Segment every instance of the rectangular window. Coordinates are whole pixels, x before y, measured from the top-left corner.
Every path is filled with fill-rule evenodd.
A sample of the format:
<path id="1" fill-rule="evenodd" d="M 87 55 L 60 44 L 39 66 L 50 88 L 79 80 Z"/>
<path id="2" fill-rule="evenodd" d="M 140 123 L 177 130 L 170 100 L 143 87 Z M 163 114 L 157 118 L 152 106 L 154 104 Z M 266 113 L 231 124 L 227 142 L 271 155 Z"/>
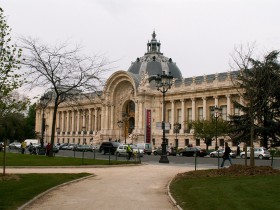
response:
<path id="1" fill-rule="evenodd" d="M 210 106 L 209 108 L 209 112 L 210 116 L 209 114 L 209 119 L 213 119 L 214 117 L 214 109 L 215 107 L 214 106 Z"/>
<path id="2" fill-rule="evenodd" d="M 198 120 L 203 120 L 203 109 L 204 108 L 200 107 L 198 109 Z"/>
<path id="3" fill-rule="evenodd" d="M 200 146 L 200 139 L 196 139 L 196 146 Z"/>
<path id="4" fill-rule="evenodd" d="M 189 139 L 185 139 L 185 146 L 188 146 L 189 144 Z"/>
<path id="5" fill-rule="evenodd" d="M 219 142 L 221 147 L 223 147 L 225 142 L 224 143 L 224 139 L 220 139 Z"/>
<path id="6" fill-rule="evenodd" d="M 221 117 L 223 120 L 227 120 L 227 106 L 221 106 Z"/>
<path id="7" fill-rule="evenodd" d="M 240 109 L 235 107 L 234 110 L 234 115 L 239 116 L 240 116 Z"/>
<path id="8" fill-rule="evenodd" d="M 177 122 L 180 123 L 182 122 L 182 117 L 181 112 L 182 114 L 181 109 L 178 109 L 177 112 Z"/>
<path id="9" fill-rule="evenodd" d="M 187 111 L 187 121 L 190 123 L 192 120 L 192 108 L 188 108 Z"/>
<path id="10" fill-rule="evenodd" d="M 167 116 L 168 114 L 167 118 L 167 122 L 170 122 L 171 124 L 172 114 L 172 113 L 170 109 L 168 110 L 167 111 Z"/>

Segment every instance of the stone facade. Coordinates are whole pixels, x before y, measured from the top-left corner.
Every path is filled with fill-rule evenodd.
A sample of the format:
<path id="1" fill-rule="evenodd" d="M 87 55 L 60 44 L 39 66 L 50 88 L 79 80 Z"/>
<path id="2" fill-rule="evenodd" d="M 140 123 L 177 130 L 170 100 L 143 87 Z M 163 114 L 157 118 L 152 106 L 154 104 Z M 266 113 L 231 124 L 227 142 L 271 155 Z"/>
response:
<path id="1" fill-rule="evenodd" d="M 211 118 L 211 108 L 218 105 L 222 110 L 221 116 L 225 121 L 230 114 L 237 114 L 238 111 L 233 107 L 232 100 L 239 100 L 238 91 L 233 87 L 232 79 L 234 79 L 236 72 L 228 72 L 217 74 L 188 78 L 182 78 L 180 70 L 172 60 L 165 57 L 160 51 L 160 44 L 155 38 L 155 33 L 153 33 L 153 39 L 147 45 L 147 52 L 143 57 L 135 59 L 128 71 L 117 71 L 109 77 L 103 90 L 100 95 L 92 94 L 92 96 L 79 98 L 79 105 L 71 106 L 67 103 L 61 104 L 58 109 L 56 127 L 60 129 L 56 133 L 55 142 L 63 142 L 76 143 L 99 144 L 103 141 L 114 140 L 126 141 L 128 143 L 141 143 L 146 141 L 146 110 L 151 110 L 151 125 L 150 130 L 151 142 L 155 147 L 160 146 L 162 139 L 162 130 L 157 128 L 157 123 L 161 123 L 164 113 L 166 121 L 173 125 L 176 123 L 181 123 L 181 130 L 176 134 L 172 128 L 165 133 L 168 140 L 168 145 L 184 147 L 190 144 L 204 148 L 206 147 L 202 140 L 196 139 L 193 134 L 193 130 L 189 128 L 189 123 L 194 120 Z M 166 113 L 162 112 L 162 93 L 158 91 L 153 83 L 148 81 L 149 77 L 158 73 L 162 73 L 162 71 L 169 72 L 174 75 L 173 84 L 166 94 L 165 102 L 166 106 Z M 45 141 L 49 142 L 51 133 L 50 127 L 52 120 L 53 109 L 51 103 L 45 110 L 46 125 L 45 134 Z M 37 109 L 36 118 L 36 131 L 41 133 L 42 110 Z M 223 146 L 225 141 L 229 140 L 229 137 L 218 137 L 218 145 Z M 213 141 L 210 147 L 215 148 L 215 142 Z M 123 121 L 122 127 L 118 122 Z"/>

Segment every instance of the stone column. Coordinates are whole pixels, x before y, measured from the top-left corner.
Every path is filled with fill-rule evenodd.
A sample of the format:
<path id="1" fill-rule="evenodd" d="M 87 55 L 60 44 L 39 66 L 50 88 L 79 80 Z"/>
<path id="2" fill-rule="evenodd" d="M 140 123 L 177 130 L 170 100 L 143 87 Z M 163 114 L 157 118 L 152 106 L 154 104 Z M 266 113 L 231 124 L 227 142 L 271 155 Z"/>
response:
<path id="1" fill-rule="evenodd" d="M 214 105 L 218 107 L 219 105 L 218 100 L 218 96 L 214 96 L 214 101 L 215 99 Z"/>
<path id="2" fill-rule="evenodd" d="M 227 101 L 227 120 L 229 120 L 229 117 L 231 113 L 231 96 L 230 95 L 226 95 Z"/>
<path id="3" fill-rule="evenodd" d="M 140 103 L 139 119 L 139 129 L 142 133 L 143 129 L 143 114 L 144 116 L 143 109 L 143 104 L 144 102 L 143 101 L 139 101 Z"/>
<path id="4" fill-rule="evenodd" d="M 88 109 L 89 115 L 88 126 L 88 130 L 91 131 L 92 131 L 92 112 L 91 108 Z"/>
<path id="5" fill-rule="evenodd" d="M 75 130 L 75 112 L 76 111 L 72 110 L 72 127 L 71 129 L 72 135 Z"/>
<path id="6" fill-rule="evenodd" d="M 196 107 L 195 98 L 191 98 L 192 104 L 192 121 L 195 121 L 196 119 L 196 115 L 195 117 L 196 111 L 195 112 Z"/>
<path id="7" fill-rule="evenodd" d="M 138 103 L 138 101 L 136 101 L 135 104 L 135 128 L 134 128 L 137 134 L 139 131 L 138 132 L 139 124 L 138 126 L 139 123 L 139 116 L 140 114 L 138 108 L 139 108 Z"/>
<path id="8" fill-rule="evenodd" d="M 112 103 L 111 108 L 110 112 L 111 110 L 110 115 L 111 115 L 110 118 L 111 116 L 110 121 L 110 129 L 113 130 L 114 126 L 114 106 Z"/>
<path id="9" fill-rule="evenodd" d="M 61 130 L 63 132 L 65 132 L 65 113 L 66 112 L 62 111 L 62 117 L 61 115 L 62 119 L 61 125 L 62 123 Z"/>
<path id="10" fill-rule="evenodd" d="M 97 119 L 98 121 L 98 110 L 99 109 L 95 108 L 95 113 L 94 126 L 94 130 L 97 131 L 98 127 L 97 123 L 98 123 Z"/>
<path id="11" fill-rule="evenodd" d="M 179 101 L 181 101 L 181 111 L 182 117 L 181 118 L 181 122 L 178 123 L 181 123 L 181 128 L 180 133 L 183 134 L 185 129 L 185 100 L 184 99 Z"/>
<path id="12" fill-rule="evenodd" d="M 82 127 L 85 127 L 86 125 L 85 121 L 86 123 L 86 110 L 84 110 L 86 109 L 82 110 Z M 83 130 L 82 128 L 81 130 Z"/>
<path id="13" fill-rule="evenodd" d="M 171 120 L 170 118 L 171 122 L 170 121 L 171 125 L 171 134 L 175 133 L 174 132 L 174 128 L 173 130 L 174 126 L 175 112 L 175 108 L 174 107 L 175 103 L 174 100 L 169 101 L 171 102 Z"/>
<path id="14" fill-rule="evenodd" d="M 203 119 L 206 120 L 206 115 L 207 111 L 206 113 L 207 109 L 207 102 L 206 97 L 202 97 L 203 103 Z"/>
<path id="15" fill-rule="evenodd" d="M 67 122 L 66 128 L 66 132 L 69 132 L 70 120 L 70 112 L 68 109 L 67 114 L 67 120 L 66 124 Z"/>
<path id="16" fill-rule="evenodd" d="M 78 110 L 78 111 L 77 115 L 78 113 L 77 120 L 77 129 L 76 127 L 77 131 L 81 131 L 80 126 L 80 110 Z"/>

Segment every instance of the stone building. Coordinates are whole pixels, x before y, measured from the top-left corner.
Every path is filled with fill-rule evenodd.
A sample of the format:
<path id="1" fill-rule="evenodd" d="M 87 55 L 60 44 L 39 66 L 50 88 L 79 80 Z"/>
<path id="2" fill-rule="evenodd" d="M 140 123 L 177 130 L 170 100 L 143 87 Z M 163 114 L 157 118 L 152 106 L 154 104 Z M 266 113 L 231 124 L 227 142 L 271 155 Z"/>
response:
<path id="1" fill-rule="evenodd" d="M 166 130 L 166 136 L 168 140 L 168 145 L 184 147 L 190 144 L 204 148 L 206 147 L 202 140 L 194 138 L 193 131 L 189 126 L 191 121 L 202 119 L 210 119 L 211 115 L 211 109 L 215 106 L 220 107 L 222 111 L 220 117 L 226 120 L 229 114 L 237 114 L 238 110 L 235 109 L 232 103 L 232 99 L 238 99 L 238 93 L 233 86 L 232 79 L 234 72 L 219 73 L 188 78 L 183 78 L 180 69 L 172 59 L 164 56 L 161 50 L 161 43 L 157 41 L 155 32 L 153 32 L 151 41 L 147 42 L 147 52 L 141 57 L 136 58 L 127 71 L 118 71 L 114 73 L 109 77 L 103 90 L 100 94 L 92 94 L 89 99 L 81 96 L 79 99 L 79 106 L 73 107 L 63 104 L 59 105 L 56 124 L 58 128 L 56 134 L 55 141 L 59 142 L 99 144 L 103 141 L 113 140 L 120 140 L 121 142 L 136 143 L 149 142 L 156 147 L 161 145 L 162 139 L 162 131 L 160 126 L 165 113 L 165 119 L 171 126 L 170 130 Z M 170 72 L 173 77 L 171 88 L 166 93 L 165 102 L 167 111 L 163 113 L 163 105 L 162 101 L 163 95 L 155 86 L 154 82 L 149 83 L 149 77 L 153 75 L 161 74 Z M 50 128 L 52 117 L 52 107 L 51 104 L 45 110 L 46 125 L 45 134 L 45 141 L 50 141 Z M 41 132 L 42 113 L 39 108 L 36 114 L 36 132 Z M 218 137 L 218 145 L 222 147 L 229 137 Z M 173 127 L 175 123 L 181 124 L 181 129 L 177 133 Z M 216 145 L 213 140 L 212 149 Z"/>

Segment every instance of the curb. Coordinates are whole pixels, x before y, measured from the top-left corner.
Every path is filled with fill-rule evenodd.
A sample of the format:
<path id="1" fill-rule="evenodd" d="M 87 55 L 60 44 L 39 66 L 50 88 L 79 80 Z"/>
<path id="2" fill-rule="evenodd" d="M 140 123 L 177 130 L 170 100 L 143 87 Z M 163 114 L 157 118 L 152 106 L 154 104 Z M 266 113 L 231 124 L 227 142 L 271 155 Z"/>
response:
<path id="1" fill-rule="evenodd" d="M 167 192 L 170 199 L 175 207 L 180 210 L 183 210 L 177 203 L 176 201 L 172 196 L 170 192 L 170 185 L 173 180 L 175 177 L 173 177 L 168 183 L 167 188 Z"/>
<path id="2" fill-rule="evenodd" d="M 97 176 L 93 174 L 85 177 L 84 177 L 74 180 L 64 183 L 61 184 L 53 187 L 41 193 L 30 200 L 18 208 L 16 209 L 21 210 L 22 210 L 26 208 L 34 202 L 45 195 L 46 194 L 54 190 L 55 190 L 60 187 L 73 183 L 77 182 L 93 177 Z"/>

